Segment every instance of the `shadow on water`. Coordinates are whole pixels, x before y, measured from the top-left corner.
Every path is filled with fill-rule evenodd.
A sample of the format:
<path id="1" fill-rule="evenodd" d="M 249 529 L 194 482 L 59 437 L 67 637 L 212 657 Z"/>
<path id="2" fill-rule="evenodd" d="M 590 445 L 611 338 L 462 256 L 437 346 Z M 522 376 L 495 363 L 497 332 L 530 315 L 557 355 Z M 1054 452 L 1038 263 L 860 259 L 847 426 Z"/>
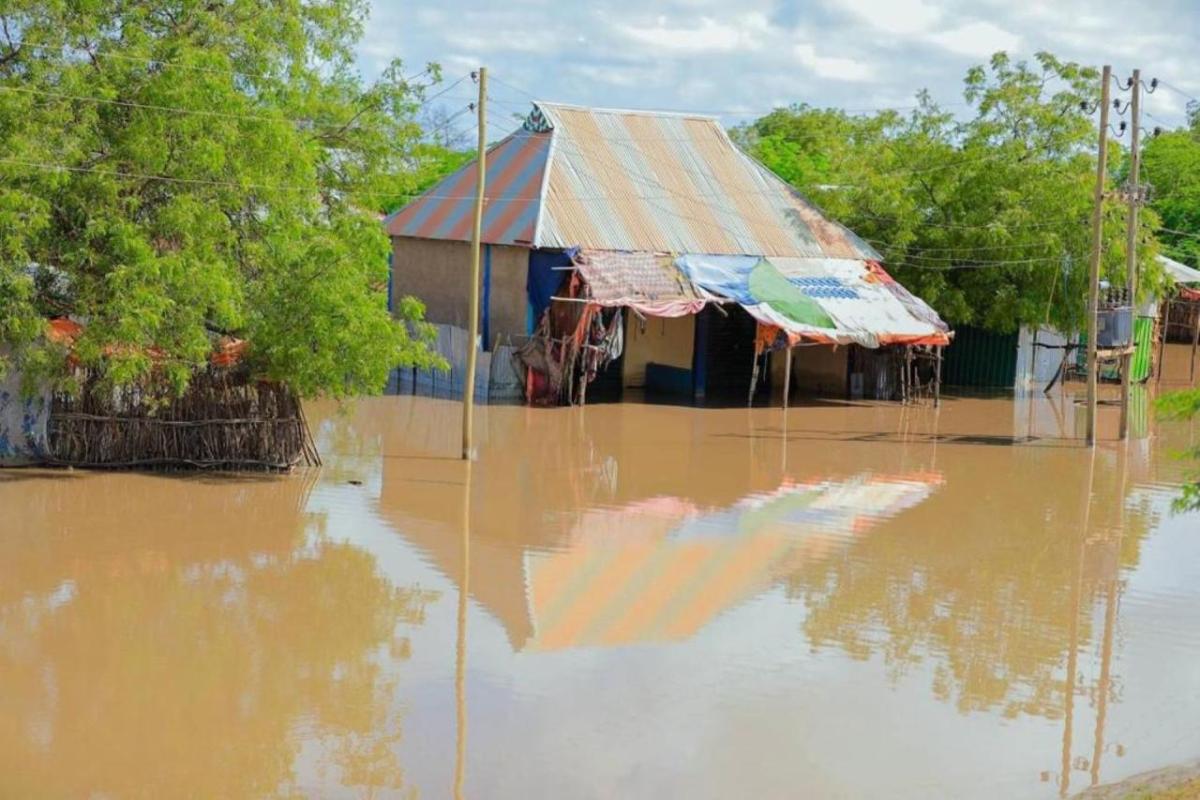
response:
<path id="1" fill-rule="evenodd" d="M 974 445 L 1008 447 L 1035 444 L 1039 446 L 1064 447 L 1078 450 L 1083 448 L 1077 439 L 1056 438 L 1037 436 L 1011 436 L 976 434 L 937 434 L 878 432 L 797 430 L 791 428 L 787 430 L 767 431 L 761 429 L 754 433 L 741 434 L 727 433 L 715 435 L 726 438 L 785 440 L 789 442 L 799 441 L 854 442 L 870 443 Z"/>

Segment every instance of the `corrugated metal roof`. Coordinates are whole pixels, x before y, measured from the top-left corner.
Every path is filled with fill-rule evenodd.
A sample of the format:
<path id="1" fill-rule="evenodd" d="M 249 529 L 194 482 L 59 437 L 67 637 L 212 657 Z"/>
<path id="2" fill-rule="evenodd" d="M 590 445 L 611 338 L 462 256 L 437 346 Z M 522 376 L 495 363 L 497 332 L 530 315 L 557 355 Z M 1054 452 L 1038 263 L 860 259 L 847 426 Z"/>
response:
<path id="1" fill-rule="evenodd" d="M 490 150 L 486 192 L 491 225 L 485 217 L 484 241 L 502 244 L 532 244 L 537 247 L 684 253 L 735 254 L 879 260 L 880 256 L 852 232 L 829 220 L 774 174 L 739 150 L 715 118 L 675 113 L 594 109 L 538 102 L 525 128 Z M 471 163 L 401 211 L 387 225 L 391 235 L 464 240 L 469 237 L 475 165 Z M 520 162 L 521 179 L 502 179 L 496 161 Z M 499 223 L 503 206 L 521 207 L 508 212 L 509 224 Z M 536 219 L 532 232 L 526 225 Z"/>
<path id="2" fill-rule="evenodd" d="M 522 128 L 488 149 L 485 188 L 485 207 L 483 223 L 483 242 L 529 246 L 533 241 L 543 179 L 551 141 L 550 132 L 536 132 Z M 434 239 L 468 241 L 472 233 L 474 197 L 477 190 L 478 162 L 473 160 L 390 217 L 385 223 L 389 235 Z"/>
<path id="3" fill-rule="evenodd" d="M 1162 255 L 1158 255 L 1158 260 L 1163 266 L 1165 270 L 1172 278 L 1175 282 L 1184 284 L 1200 282 L 1200 271 Z"/>

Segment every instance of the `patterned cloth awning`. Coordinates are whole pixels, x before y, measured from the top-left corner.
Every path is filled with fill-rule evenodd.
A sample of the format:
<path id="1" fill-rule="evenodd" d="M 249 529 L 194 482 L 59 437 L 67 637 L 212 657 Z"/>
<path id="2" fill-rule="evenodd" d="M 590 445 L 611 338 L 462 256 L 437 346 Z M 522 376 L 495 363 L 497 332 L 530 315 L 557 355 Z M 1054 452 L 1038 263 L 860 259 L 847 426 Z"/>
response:
<path id="1" fill-rule="evenodd" d="M 608 307 L 631 307 L 645 315 L 661 317 L 676 317 L 697 313 L 703 308 L 705 301 L 681 272 L 676 268 L 670 255 L 650 253 L 633 253 L 606 251 L 582 251 L 575 257 L 575 264 L 589 287 L 591 300 L 596 304 Z"/>
<path id="2" fill-rule="evenodd" d="M 843 344 L 853 343 L 872 348 L 890 344 L 919 344 L 942 345 L 949 344 L 949 328 L 930 307 L 903 288 L 875 262 L 850 259 L 682 255 L 674 263 L 706 299 L 737 302 L 762 324 L 782 330 L 793 343 L 804 341 Z"/>

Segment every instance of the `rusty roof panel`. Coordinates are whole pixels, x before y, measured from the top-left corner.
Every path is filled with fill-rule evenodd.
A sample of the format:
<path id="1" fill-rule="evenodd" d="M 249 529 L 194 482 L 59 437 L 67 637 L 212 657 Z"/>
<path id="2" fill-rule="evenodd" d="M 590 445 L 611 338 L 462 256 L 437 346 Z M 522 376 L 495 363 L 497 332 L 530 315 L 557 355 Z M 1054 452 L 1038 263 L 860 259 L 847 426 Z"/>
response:
<path id="1" fill-rule="evenodd" d="M 673 113 L 594 109 L 538 102 L 524 127 L 489 150 L 484 242 L 619 251 L 781 256 L 879 260 L 879 254 L 843 226 L 829 220 L 777 176 L 739 150 L 715 118 Z M 387 228 L 392 235 L 461 240 L 469 239 L 476 166 L 471 163 L 389 218 Z"/>

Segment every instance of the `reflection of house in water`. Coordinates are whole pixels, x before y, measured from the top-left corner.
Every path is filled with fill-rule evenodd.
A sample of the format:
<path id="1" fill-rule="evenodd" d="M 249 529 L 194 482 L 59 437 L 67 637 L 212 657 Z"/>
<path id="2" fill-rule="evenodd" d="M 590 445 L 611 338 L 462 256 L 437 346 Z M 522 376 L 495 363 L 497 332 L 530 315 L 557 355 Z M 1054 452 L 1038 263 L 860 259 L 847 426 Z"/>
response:
<path id="1" fill-rule="evenodd" d="M 514 650 L 545 651 L 581 646 L 606 646 L 687 639 L 724 612 L 764 591 L 802 561 L 827 555 L 877 523 L 923 501 L 941 481 L 937 474 L 914 472 L 898 476 L 882 476 L 865 473 L 842 480 L 784 481 L 774 492 L 752 493 L 723 508 L 711 509 L 683 497 L 659 495 L 618 505 L 594 505 L 575 512 L 547 512 L 544 519 L 551 532 L 528 530 L 526 539 L 514 541 L 482 521 L 471 533 L 470 593 L 504 625 Z M 449 576 L 460 574 L 460 544 L 446 526 L 413 517 L 399 522 L 399 529 Z"/>

